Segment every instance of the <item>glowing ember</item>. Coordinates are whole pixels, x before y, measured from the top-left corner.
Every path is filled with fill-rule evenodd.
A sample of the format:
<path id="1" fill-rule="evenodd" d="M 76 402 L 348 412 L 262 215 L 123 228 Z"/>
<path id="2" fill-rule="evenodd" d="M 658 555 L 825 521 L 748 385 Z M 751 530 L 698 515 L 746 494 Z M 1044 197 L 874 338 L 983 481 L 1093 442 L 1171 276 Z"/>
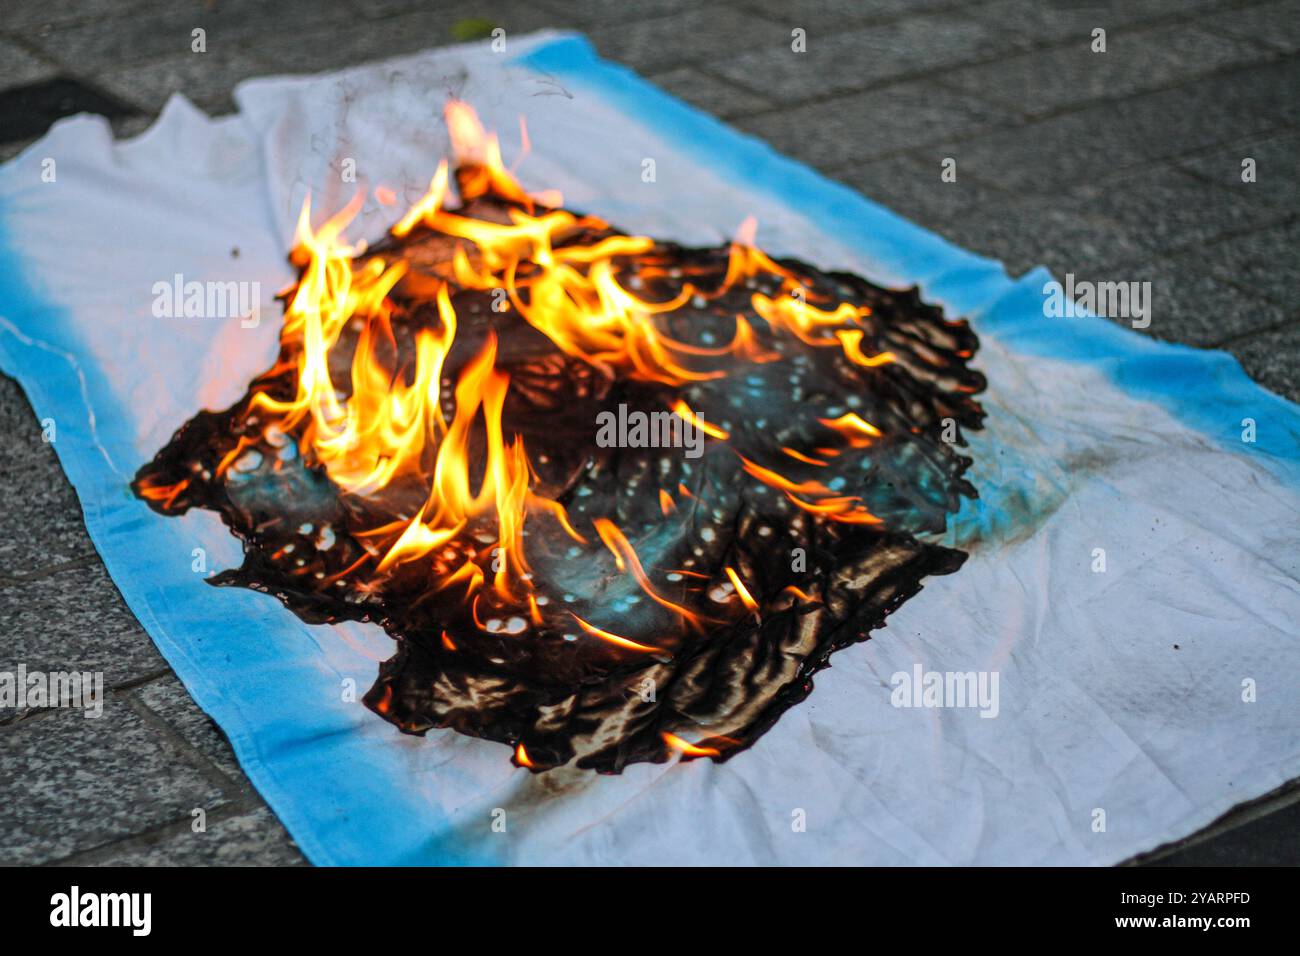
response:
<path id="1" fill-rule="evenodd" d="M 272 593 L 307 621 L 372 620 L 399 643 L 365 702 L 407 733 L 446 727 L 510 744 L 516 764 L 538 772 L 566 763 L 614 773 L 631 761 L 702 757 L 723 760 L 751 743 L 806 694 L 832 651 L 864 638 L 930 574 L 954 571 L 965 556 L 923 541 L 974 489 L 960 477 L 969 462 L 939 437 L 946 420 L 978 428 L 981 376 L 965 365 L 978 343 L 964 322 L 947 321 L 912 290 L 897 292 L 761 252 L 750 221 L 725 249 L 691 249 L 618 232 L 599 219 L 564 210 L 557 195 L 531 196 L 514 180 L 469 106 L 454 101 L 447 110 L 456 164 L 440 163 L 428 190 L 375 246 L 349 245 L 343 236 L 363 197 L 314 229 L 305 204 L 290 259 L 300 276 L 287 293 L 279 359 L 232 409 L 198 414 L 136 478 L 136 493 L 164 515 L 199 506 L 216 510 L 245 544 L 246 564 L 212 580 Z M 628 433 L 612 445 L 595 442 L 597 416 L 617 406 Z"/>

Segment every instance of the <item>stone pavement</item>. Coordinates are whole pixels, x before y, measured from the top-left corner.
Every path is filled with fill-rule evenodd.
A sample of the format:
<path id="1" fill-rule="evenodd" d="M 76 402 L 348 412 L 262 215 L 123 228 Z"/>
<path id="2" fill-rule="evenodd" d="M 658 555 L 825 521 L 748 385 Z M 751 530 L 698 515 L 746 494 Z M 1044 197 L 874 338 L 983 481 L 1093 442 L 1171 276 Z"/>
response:
<path id="1" fill-rule="evenodd" d="M 1042 262 L 1059 277 L 1153 283 L 1153 316 L 1147 334 L 1182 343 L 1230 350 L 1258 382 L 1300 401 L 1300 307 L 1290 287 L 1299 277 L 1297 201 L 1300 178 L 1300 0 L 695 0 L 449 0 L 277 0 L 7 0 L 0 14 L 0 161 L 16 154 L 61 115 L 86 109 L 109 116 L 119 137 L 140 132 L 175 90 L 215 115 L 232 110 L 231 88 L 243 78 L 271 73 L 326 70 L 470 38 L 500 24 L 510 35 L 550 26 L 583 29 L 604 55 L 969 249 L 1001 259 L 1014 275 Z M 20 388 L 0 376 L 0 607 L 5 657 L 42 670 L 102 670 L 111 689 L 102 719 L 87 721 L 68 709 L 0 713 L 0 863 L 296 863 L 303 857 L 242 774 L 219 730 L 196 707 L 118 596 L 85 532 L 78 503 Z M 1300 863 L 1300 787 L 1293 786 L 1228 816 L 1202 833 L 1148 857 L 1155 863 Z M 191 30 L 206 29 L 207 53 L 191 54 Z M 940 182 L 941 162 L 956 159 L 957 182 Z M 193 809 L 206 810 L 207 833 L 192 833 Z M 791 52 L 795 28 L 806 30 L 806 53 Z M 1256 182 L 1241 181 L 1244 158 L 1255 159 Z M 1106 30 L 1106 52 L 1090 50 L 1097 27 Z"/>

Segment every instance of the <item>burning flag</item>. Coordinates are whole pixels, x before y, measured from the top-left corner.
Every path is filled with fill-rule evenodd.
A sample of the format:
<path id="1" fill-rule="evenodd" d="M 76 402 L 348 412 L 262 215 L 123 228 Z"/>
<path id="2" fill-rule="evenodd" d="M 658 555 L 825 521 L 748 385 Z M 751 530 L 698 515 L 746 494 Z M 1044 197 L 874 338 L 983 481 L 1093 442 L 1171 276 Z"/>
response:
<path id="1" fill-rule="evenodd" d="M 82 503 L 88 531 L 122 597 L 305 854 L 319 864 L 1108 864 L 1184 835 L 1300 774 L 1296 649 L 1300 412 L 1251 382 L 1227 354 L 1170 346 L 1093 316 L 1054 316 L 1041 268 L 1019 279 L 603 62 L 580 37 L 512 37 L 508 55 L 466 46 L 320 76 L 260 79 L 238 89 L 239 113 L 213 121 L 177 97 L 144 138 L 114 144 L 97 117 L 70 117 L 0 170 L 0 365 L 20 379 Z M 503 135 L 499 148 L 457 107 L 457 152 L 435 116 L 454 90 Z M 88 634 L 96 655 L 119 655 L 144 636 Z M 515 176 L 505 172 L 522 152 L 521 111 L 535 148 Z M 58 575 L 11 587 L 26 594 L 59 582 Z M 365 195 L 340 177 L 352 158 Z M 658 182 L 641 181 L 644 158 L 658 161 Z M 58 162 L 58 185 L 42 181 L 45 160 Z"/>
<path id="2" fill-rule="evenodd" d="M 217 511 L 246 547 L 245 565 L 212 581 L 271 593 L 307 621 L 378 621 L 398 644 L 365 700 L 374 711 L 409 734 L 445 726 L 510 745 L 516 762 L 537 772 L 567 764 L 605 772 L 678 754 L 722 760 L 748 746 L 813 689 L 812 676 L 835 650 L 865 638 L 930 575 L 956 571 L 963 555 L 917 537 L 944 532 L 947 515 L 975 490 L 961 475 L 970 463 L 940 436 L 952 422 L 979 428 L 982 376 L 967 367 L 977 345 L 974 333 L 910 291 L 892 292 L 858 277 L 769 257 L 754 245 L 752 221 L 726 248 L 690 248 L 630 234 L 521 188 L 467 103 L 447 107 L 455 164 L 440 163 L 427 191 L 374 246 L 347 243 L 343 234 L 361 198 L 315 228 L 304 204 L 291 257 L 299 278 L 284 296 L 279 360 L 229 410 L 199 413 L 138 475 L 134 490 L 165 515 L 200 507 Z"/>

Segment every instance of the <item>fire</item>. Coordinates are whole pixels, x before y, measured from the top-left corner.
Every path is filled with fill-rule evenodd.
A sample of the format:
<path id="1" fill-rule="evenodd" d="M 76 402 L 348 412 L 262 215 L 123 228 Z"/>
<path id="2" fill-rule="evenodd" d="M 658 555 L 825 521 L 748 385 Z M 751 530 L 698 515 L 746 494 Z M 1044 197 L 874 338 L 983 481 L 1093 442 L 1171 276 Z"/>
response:
<path id="1" fill-rule="evenodd" d="M 770 327 L 788 332 L 810 346 L 819 347 L 839 345 L 849 360 L 862 367 L 874 367 L 895 361 L 896 357 L 888 351 L 867 357 L 860 349 L 865 334 L 859 323 L 872 314 L 868 307 L 842 303 L 833 310 L 825 311 L 806 303 L 809 293 L 795 274 L 777 264 L 755 246 L 756 222 L 752 217 L 744 222 L 731 246 L 727 273 L 723 285 L 723 292 L 760 273 L 781 276 L 782 295 L 775 299 L 757 292 L 751 297 L 751 305 Z"/>
<path id="2" fill-rule="evenodd" d="M 736 593 L 745 607 L 757 617 L 759 613 L 759 606 L 735 570 L 728 565 L 724 571 L 734 588 Z"/>
<path id="3" fill-rule="evenodd" d="M 609 519 L 597 518 L 593 523 L 600 538 L 614 556 L 619 571 L 630 573 L 645 593 L 655 602 L 678 615 L 685 621 L 692 624 L 700 623 L 701 618 L 689 610 L 671 601 L 659 594 L 646 574 L 634 549 L 620 530 Z"/>
<path id="4" fill-rule="evenodd" d="M 841 523 L 873 525 L 880 524 L 881 520 L 860 505 L 860 499 L 855 496 L 837 496 L 823 483 L 811 479 L 801 482 L 796 482 L 771 469 L 766 468 L 740 456 L 743 470 L 763 483 L 782 491 L 790 502 L 800 509 Z M 810 502 L 805 495 L 815 499 Z"/>
<path id="5" fill-rule="evenodd" d="M 653 652 L 660 649 L 636 642 L 591 624 L 581 618 L 577 615 L 570 612 L 571 616 L 584 632 L 622 648 L 644 652 Z"/>
<path id="6" fill-rule="evenodd" d="M 725 441 L 729 439 L 729 433 L 724 430 L 705 421 L 696 415 L 685 402 L 679 399 L 673 406 L 673 410 L 679 417 L 701 429 L 704 433 L 719 440 Z"/>
<path id="7" fill-rule="evenodd" d="M 687 756 L 694 757 L 720 757 L 721 751 L 716 748 L 699 746 L 691 743 L 671 733 L 663 732 L 662 737 L 669 747 Z"/>
<path id="8" fill-rule="evenodd" d="M 521 535 L 528 493 L 529 468 L 521 439 L 507 446 L 502 433 L 501 414 L 509 378 L 495 369 L 496 338 L 490 334 L 481 352 L 464 370 L 455 390 L 455 415 L 438 445 L 429 497 L 420 512 L 410 521 L 377 568 L 381 573 L 398 564 L 414 560 L 451 541 L 475 518 L 495 509 L 499 527 L 498 564 L 494 585 L 497 595 L 509 603 L 514 597 L 512 582 L 528 570 L 522 551 Z M 468 450 L 472 426 L 481 406 L 487 439 L 487 466 L 478 492 L 471 492 Z M 467 560 L 457 573 L 463 575 L 472 594 L 483 581 L 476 565 Z M 439 298 L 440 306 L 446 299 L 445 287 Z"/>
<path id="9" fill-rule="evenodd" d="M 139 490 L 142 497 L 148 500 L 161 502 L 169 508 L 176 499 L 189 485 L 189 479 L 183 479 L 173 485 L 160 486 L 148 484 L 142 484 Z"/>
<path id="10" fill-rule="evenodd" d="M 587 246 L 562 243 L 586 228 L 605 228 L 597 217 L 578 217 L 557 208 L 559 196 L 531 197 L 503 165 L 497 136 L 486 134 L 471 107 L 453 100 L 447 108 L 447 121 L 459 166 L 458 183 L 462 200 L 470 201 L 490 193 L 520 203 L 525 210 L 512 210 L 509 224 L 483 221 L 444 209 L 448 183 L 446 164 L 440 166 L 427 192 L 392 230 L 395 236 L 405 236 L 418 224 L 468 241 L 474 253 L 459 247 L 454 260 L 455 281 L 468 288 L 505 289 L 514 308 L 566 354 L 631 377 L 674 385 L 724 376 L 722 369 L 696 367 L 695 359 L 728 356 L 753 361 L 769 361 L 776 357 L 758 347 L 749 324 L 739 316 L 731 345 L 712 350 L 673 339 L 656 326 L 654 317 L 675 311 L 694 298 L 714 299 L 760 271 L 780 276 L 787 294 L 774 300 L 755 292 L 753 306 L 773 329 L 792 333 L 810 346 L 841 345 L 848 359 L 869 368 L 895 360 L 891 352 L 867 357 L 859 348 L 865 334 L 859 323 L 871 310 L 844 303 L 828 313 L 805 303 L 806 292 L 796 277 L 753 246 L 752 220 L 743 225 L 733 245 L 726 275 L 719 289 L 703 290 L 686 283 L 674 298 L 657 302 L 642 298 L 621 284 L 616 274 L 617 260 L 649 253 L 655 242 L 647 237 L 613 236 Z M 532 215 L 541 198 L 546 200 L 542 215 Z"/>
<path id="11" fill-rule="evenodd" d="M 365 198 L 360 194 L 342 210 L 313 228 L 310 201 L 303 204 L 291 258 L 301 276 L 287 294 L 281 339 L 296 376 L 293 396 L 258 389 L 250 406 L 267 428 L 296 436 L 303 458 L 347 494 L 370 499 L 396 483 L 416 482 L 428 492 L 418 511 L 361 533 L 379 586 L 389 577 L 418 562 L 441 561 L 433 589 L 461 588 L 481 628 L 480 604 L 523 609 L 534 626 L 545 622 L 524 549 L 525 523 L 536 516 L 555 521 L 575 542 L 588 544 L 561 504 L 537 493 L 531 486 L 535 473 L 520 436 L 506 435 L 502 417 L 511 378 L 497 366 L 498 341 L 492 333 L 451 384 L 443 377 L 459 331 L 453 296 L 464 290 L 503 290 L 506 307 L 547 337 L 560 351 L 609 374 L 676 387 L 726 376 L 734 364 L 777 361 L 783 355 L 764 345 L 749 322 L 737 313 L 732 341 L 712 348 L 678 340 L 664 331 L 664 318 L 690 303 L 698 308 L 760 275 L 779 279 L 774 296 L 755 291 L 749 300 L 773 337 L 791 336 L 813 347 L 838 347 L 854 365 L 873 369 L 894 362 L 892 353 L 867 354 L 863 349 L 872 310 L 847 303 L 813 303 L 798 276 L 755 247 L 753 220 L 743 224 L 729 250 L 725 275 L 715 289 L 684 280 L 675 294 L 657 298 L 638 293 L 643 279 L 663 277 L 652 238 L 617 235 L 581 242 L 583 231 L 609 230 L 601 220 L 564 211 L 556 194 L 529 195 L 504 165 L 497 136 L 487 134 L 470 106 L 453 100 L 445 111 L 456 163 L 440 162 L 426 192 L 389 230 L 393 238 L 419 237 L 424 229 L 454 241 L 448 274 L 432 280 L 437 321 L 400 348 L 392 293 L 411 278 L 407 261 L 372 255 L 343 237 Z M 877 523 L 856 498 L 834 494 L 817 480 L 794 480 L 742 457 L 744 473 L 783 492 L 798 508 L 829 520 L 861 524 Z M 691 628 L 707 620 L 659 591 L 623 532 L 605 517 L 590 522 L 599 540 L 647 596 Z M 863 448 L 882 435 L 874 426 L 851 414 L 819 421 L 852 448 Z M 584 632 L 623 649 L 659 651 L 572 615 Z M 679 398 L 672 410 L 718 441 L 729 441 L 728 431 L 706 421 Z M 345 389 L 337 382 L 341 333 L 357 328 Z M 814 448 L 819 458 L 785 447 L 783 453 L 801 465 L 824 466 L 836 448 Z M 233 467 L 259 436 L 248 434 L 219 462 L 218 475 Z M 475 216 L 475 200 L 490 196 L 511 205 L 492 219 Z M 733 569 L 725 569 L 744 607 L 756 615 L 759 606 Z M 185 490 L 183 485 L 144 489 L 149 497 L 169 503 Z M 669 491 L 658 491 L 665 518 L 678 507 Z M 393 191 L 382 187 L 373 193 L 384 206 L 395 202 Z M 485 461 L 471 462 L 471 445 L 485 448 Z M 683 500 L 697 499 L 685 486 L 677 487 Z M 520 744 L 519 763 L 530 765 Z M 461 204 L 447 208 L 454 191 Z"/>
<path id="12" fill-rule="evenodd" d="M 878 428 L 863 419 L 855 413 L 849 412 L 835 419 L 818 419 L 819 423 L 839 433 L 851 447 L 856 448 L 866 447 L 870 445 L 883 434 Z"/>

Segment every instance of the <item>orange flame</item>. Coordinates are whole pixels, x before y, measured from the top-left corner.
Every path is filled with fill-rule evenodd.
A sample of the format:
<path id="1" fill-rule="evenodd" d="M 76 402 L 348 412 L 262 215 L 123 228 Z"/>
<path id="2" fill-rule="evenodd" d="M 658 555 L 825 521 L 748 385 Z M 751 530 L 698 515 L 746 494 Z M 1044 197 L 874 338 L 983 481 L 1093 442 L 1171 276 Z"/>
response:
<path id="1" fill-rule="evenodd" d="M 759 606 L 735 570 L 729 566 L 723 568 L 744 606 L 752 612 L 755 616 L 759 616 Z"/>
<path id="2" fill-rule="evenodd" d="M 659 648 L 641 644 L 588 623 L 577 615 L 570 612 L 570 614 L 578 624 L 585 632 L 615 645 L 628 649 L 646 652 L 653 652 L 659 650 Z"/>
<path id="3" fill-rule="evenodd" d="M 663 607 L 679 615 L 689 623 L 698 623 L 700 618 L 689 610 L 665 598 L 657 592 L 646 574 L 634 549 L 620 530 L 610 520 L 603 518 L 596 518 L 593 523 L 602 541 L 615 557 L 616 566 L 619 571 L 631 573 L 638 584 L 649 597 Z"/>
<path id="4" fill-rule="evenodd" d="M 674 412 L 685 421 L 692 424 L 706 434 L 719 440 L 726 441 L 730 437 L 728 432 L 707 422 L 696 414 L 684 401 L 679 399 L 671 406 Z"/>
<path id="5" fill-rule="evenodd" d="M 722 754 L 718 749 L 710 747 L 703 747 L 695 745 L 669 732 L 662 732 L 661 737 L 671 748 L 680 752 L 685 755 L 695 757 L 717 757 Z"/>
<path id="6" fill-rule="evenodd" d="M 883 434 L 880 430 L 853 412 L 849 412 L 835 419 L 818 418 L 819 423 L 838 432 L 846 440 L 850 447 L 859 448 L 867 447 Z"/>
<path id="7" fill-rule="evenodd" d="M 515 759 L 519 765 L 529 769 L 535 769 L 535 763 L 530 759 L 522 742 L 516 746 Z"/>
<path id="8" fill-rule="evenodd" d="M 369 551 L 335 579 L 371 560 L 382 577 L 422 558 L 445 568 L 435 589 L 462 588 L 477 622 L 480 602 L 524 608 L 534 625 L 544 624 L 523 547 L 525 520 L 538 511 L 554 519 L 576 542 L 586 545 L 562 506 L 529 488 L 533 472 L 521 437 L 505 435 L 502 416 L 510 378 L 496 367 L 497 341 L 493 333 L 457 376 L 451 396 L 444 396 L 444 369 L 459 331 L 453 291 L 502 290 L 508 306 L 567 355 L 631 378 L 677 386 L 724 376 L 717 360 L 772 361 L 782 357 L 764 345 L 749 322 L 738 313 L 732 342 L 714 349 L 677 340 L 662 331 L 663 318 L 692 301 L 697 307 L 760 275 L 779 280 L 749 298 L 771 334 L 789 334 L 814 347 L 838 346 L 849 361 L 867 369 L 895 361 L 891 352 L 864 353 L 868 308 L 842 303 L 826 308 L 811 305 L 800 277 L 755 247 L 753 220 L 744 223 L 730 249 L 726 273 L 718 289 L 701 289 L 687 282 L 662 302 L 635 294 L 633 275 L 664 276 L 661 266 L 635 260 L 656 248 L 652 238 L 617 235 L 579 243 L 583 232 L 609 229 L 602 221 L 562 210 L 558 194 L 530 195 L 503 164 L 498 137 L 487 134 L 469 105 L 452 100 L 445 113 L 456 163 L 440 162 L 427 191 L 389 230 L 398 239 L 425 228 L 453 240 L 449 277 L 434 279 L 437 324 L 416 332 L 412 359 L 399 364 L 390 293 L 409 276 L 406 261 L 361 256 L 366 246 L 345 241 L 344 231 L 361 209 L 364 193 L 313 229 L 309 198 L 299 216 L 291 258 L 301 276 L 287 294 L 281 338 L 285 357 L 275 371 L 296 373 L 291 399 L 256 390 L 249 407 L 264 414 L 264 428 L 296 433 L 303 457 L 347 494 L 371 497 L 399 480 L 422 482 L 428 494 L 416 514 L 360 533 Z M 782 491 L 805 512 L 848 523 L 879 523 L 855 498 L 837 496 L 818 481 L 794 481 L 742 457 L 745 473 Z M 659 593 L 624 534 L 607 518 L 595 518 L 592 525 L 617 564 L 651 599 L 693 627 L 707 620 Z M 852 413 L 822 422 L 854 448 L 863 448 L 882 433 Z M 349 325 L 357 330 L 344 390 L 335 385 L 336 347 Z M 597 627 L 573 615 L 586 633 L 638 652 L 659 650 Z M 503 221 L 476 218 L 474 200 L 488 195 L 510 202 Z M 731 437 L 677 400 L 672 410 L 719 441 Z M 217 467 L 221 475 L 264 435 L 245 434 Z M 144 496 L 169 505 L 187 486 L 183 480 L 172 486 L 141 489 Z M 471 477 L 470 446 L 475 435 L 485 437 L 486 459 Z M 755 615 L 759 607 L 732 568 L 725 569 L 743 603 Z M 803 464 L 825 466 L 825 462 L 787 447 L 783 453 Z M 660 507 L 666 517 L 677 507 L 671 494 L 660 490 Z M 396 201 L 392 191 L 382 186 L 374 194 L 385 205 Z M 462 203 L 455 212 L 444 207 L 453 189 Z M 838 455 L 834 448 L 816 448 L 818 455 Z M 699 500 L 680 484 L 681 498 Z"/>
<path id="9" fill-rule="evenodd" d="M 404 237 L 417 223 L 469 242 L 471 249 L 457 248 L 452 264 L 457 282 L 469 288 L 505 290 L 513 307 L 567 355 L 641 379 L 673 385 L 722 377 L 723 370 L 693 367 L 690 358 L 728 355 L 753 361 L 770 361 L 780 356 L 760 348 L 748 323 L 739 315 L 732 344 L 714 350 L 675 340 L 659 329 L 654 317 L 679 309 L 694 297 L 716 298 L 750 277 L 763 273 L 781 277 L 783 294 L 775 300 L 755 292 L 752 304 L 773 330 L 791 332 L 809 344 L 819 346 L 841 344 L 848 359 L 868 367 L 894 360 L 890 352 L 868 357 L 860 349 L 864 334 L 858 321 L 871 310 L 844 303 L 827 313 L 805 303 L 806 292 L 796 276 L 753 246 L 753 222 L 747 220 L 733 246 L 722 287 L 709 292 L 684 283 L 677 296 L 658 303 L 637 296 L 618 280 L 616 260 L 649 252 L 655 243 L 647 237 L 611 236 L 587 245 L 558 245 L 584 228 L 602 228 L 606 225 L 594 217 L 577 217 L 558 208 L 559 196 L 547 195 L 542 215 L 533 215 L 536 203 L 503 164 L 497 136 L 486 133 L 473 109 L 454 99 L 446 107 L 446 118 L 459 168 L 457 178 L 462 200 L 468 201 L 492 193 L 524 207 L 510 210 L 510 223 L 489 222 L 443 210 L 448 178 L 445 164 L 439 168 L 428 190 L 392 231 Z"/>

